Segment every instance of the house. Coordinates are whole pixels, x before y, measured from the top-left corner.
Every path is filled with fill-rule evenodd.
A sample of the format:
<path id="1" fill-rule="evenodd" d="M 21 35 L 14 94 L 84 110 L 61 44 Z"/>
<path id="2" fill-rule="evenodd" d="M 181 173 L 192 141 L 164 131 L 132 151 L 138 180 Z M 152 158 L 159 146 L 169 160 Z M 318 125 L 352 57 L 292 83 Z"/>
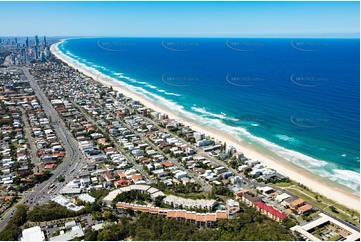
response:
<path id="1" fill-rule="evenodd" d="M 272 187 L 266 186 L 264 187 L 257 187 L 257 191 L 258 190 L 264 195 L 268 197 L 273 196 L 277 193 L 276 192 Z"/>
<path id="2" fill-rule="evenodd" d="M 140 174 L 134 174 L 133 173 L 132 178 L 133 183 L 136 183 L 144 179 L 142 177 Z"/>
<path id="3" fill-rule="evenodd" d="M 255 203 L 259 201 L 263 201 L 261 200 L 265 197 L 257 196 L 256 196 L 252 193 L 247 190 L 242 190 L 236 193 L 236 198 L 240 199 L 243 202 L 247 205 L 250 206 L 254 206 L 254 202 Z"/>
<path id="4" fill-rule="evenodd" d="M 288 204 L 290 207 L 295 209 L 299 207 L 300 207 L 305 204 L 305 201 L 303 199 L 299 198 L 296 199 L 292 201 Z"/>
<path id="5" fill-rule="evenodd" d="M 104 175 L 104 179 L 108 182 L 111 182 L 115 180 L 115 178 L 113 176 L 110 172 L 106 172 Z"/>
<path id="6" fill-rule="evenodd" d="M 117 174 L 120 178 L 121 179 L 125 179 L 127 177 L 125 173 L 122 171 L 118 171 L 116 172 Z"/>
<path id="7" fill-rule="evenodd" d="M 309 204 L 306 204 L 298 208 L 298 214 L 304 214 L 309 213 L 313 210 L 313 206 Z"/>
<path id="8" fill-rule="evenodd" d="M 116 188 L 121 187 L 129 186 L 131 183 L 129 180 L 121 179 L 119 180 L 114 182 L 114 185 Z"/>
<path id="9" fill-rule="evenodd" d="M 287 199 L 291 197 L 291 196 L 286 193 L 284 193 L 277 195 L 275 198 L 275 200 L 281 203 L 282 202 Z"/>
<path id="10" fill-rule="evenodd" d="M 177 173 L 174 175 L 175 178 L 179 180 L 185 177 L 187 177 L 187 172 L 185 171 L 181 171 Z"/>
<path id="11" fill-rule="evenodd" d="M 52 170 L 58 166 L 55 164 L 48 164 L 44 166 L 44 169 L 47 170 Z"/>
<path id="12" fill-rule="evenodd" d="M 166 168 L 168 168 L 173 167 L 173 163 L 169 161 L 164 161 L 166 162 L 162 162 L 161 165 Z"/>

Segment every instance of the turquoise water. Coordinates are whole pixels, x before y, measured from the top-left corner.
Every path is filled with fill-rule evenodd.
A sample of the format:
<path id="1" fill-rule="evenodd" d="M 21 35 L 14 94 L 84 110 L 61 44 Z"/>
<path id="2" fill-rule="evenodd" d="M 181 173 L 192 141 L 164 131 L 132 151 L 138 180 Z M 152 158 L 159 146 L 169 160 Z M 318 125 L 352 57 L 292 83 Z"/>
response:
<path id="1" fill-rule="evenodd" d="M 271 151 L 291 162 L 316 174 L 348 187 L 358 194 L 360 190 L 359 135 L 359 39 L 205 39 L 114 38 L 101 39 L 79 39 L 67 40 L 58 46 L 61 51 L 73 59 L 132 88 L 136 91 L 177 111 L 205 126 L 210 126 L 231 134 L 246 144 L 252 144 Z"/>

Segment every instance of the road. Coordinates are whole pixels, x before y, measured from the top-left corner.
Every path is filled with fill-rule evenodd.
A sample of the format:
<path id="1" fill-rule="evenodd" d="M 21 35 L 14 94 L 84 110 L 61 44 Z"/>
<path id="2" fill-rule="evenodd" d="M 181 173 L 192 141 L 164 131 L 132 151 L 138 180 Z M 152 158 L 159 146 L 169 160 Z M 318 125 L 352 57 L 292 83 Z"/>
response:
<path id="1" fill-rule="evenodd" d="M 17 204 L 27 204 L 31 210 L 36 204 L 46 203 L 50 198 L 49 192 L 52 188 L 48 188 L 50 184 L 56 183 L 56 178 L 61 175 L 70 179 L 71 175 L 75 175 L 75 169 L 72 173 L 72 170 L 80 166 L 82 166 L 87 159 L 78 147 L 78 145 L 68 130 L 56 111 L 31 75 L 26 67 L 21 67 L 23 71 L 41 104 L 43 109 L 47 116 L 52 122 L 54 131 L 64 147 L 66 155 L 62 163 L 52 172 L 54 174 L 49 179 L 38 185 L 30 192 L 23 192 L 24 197 Z M 0 221 L 0 231 L 4 228 L 8 222 L 11 216 L 16 210 L 16 206 L 14 206 L 5 213 Z M 66 184 L 65 183 L 57 185 L 60 187 Z"/>
<path id="2" fill-rule="evenodd" d="M 28 117 L 27 119 L 25 111 L 23 108 L 19 108 L 19 109 L 22 113 L 22 117 L 21 115 L 22 121 L 24 126 L 23 127 L 26 139 L 27 139 L 28 143 L 30 146 L 30 153 L 32 164 L 34 164 L 34 170 L 38 170 L 40 169 L 39 164 L 39 159 L 36 152 L 37 150 L 31 134 L 31 128 L 29 124 Z"/>

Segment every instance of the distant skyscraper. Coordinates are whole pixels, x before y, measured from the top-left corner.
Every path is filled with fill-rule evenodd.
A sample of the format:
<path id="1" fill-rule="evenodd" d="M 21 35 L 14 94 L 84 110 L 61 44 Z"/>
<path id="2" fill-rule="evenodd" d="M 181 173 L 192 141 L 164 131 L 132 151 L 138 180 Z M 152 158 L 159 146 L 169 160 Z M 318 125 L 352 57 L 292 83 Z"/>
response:
<path id="1" fill-rule="evenodd" d="M 44 52 L 42 52 L 41 55 L 41 61 L 44 62 L 46 61 L 46 58 Z"/>
<path id="2" fill-rule="evenodd" d="M 29 48 L 29 41 L 27 36 L 26 41 L 26 48 Z"/>
<path id="3" fill-rule="evenodd" d="M 17 42 L 17 38 L 15 36 L 15 44 L 19 43 Z"/>
<path id="4" fill-rule="evenodd" d="M 37 35 L 35 37 L 35 44 L 37 48 L 39 45 L 39 39 Z"/>
<path id="5" fill-rule="evenodd" d="M 16 64 L 16 58 L 14 53 L 11 53 L 11 57 L 13 65 L 14 64 Z"/>
<path id="6" fill-rule="evenodd" d="M 25 48 L 22 48 L 21 51 L 21 55 L 22 63 L 25 63 L 26 61 L 26 53 Z"/>
<path id="7" fill-rule="evenodd" d="M 39 54 L 38 56 L 39 52 L 38 54 L 38 48 L 39 47 L 35 46 L 35 59 L 38 59 L 39 58 Z"/>
<path id="8" fill-rule="evenodd" d="M 48 46 L 47 45 L 46 36 L 44 36 L 44 47 Z"/>

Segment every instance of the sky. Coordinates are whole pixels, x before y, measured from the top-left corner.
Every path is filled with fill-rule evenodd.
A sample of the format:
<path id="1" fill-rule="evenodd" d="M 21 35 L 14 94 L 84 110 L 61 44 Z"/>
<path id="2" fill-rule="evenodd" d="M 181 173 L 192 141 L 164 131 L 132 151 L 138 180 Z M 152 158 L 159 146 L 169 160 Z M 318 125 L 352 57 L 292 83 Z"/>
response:
<path id="1" fill-rule="evenodd" d="M 104 36 L 135 37 L 273 37 L 301 37 L 310 38 L 314 37 L 353 38 L 359 38 L 360 20 L 360 2 L 0 2 L 0 36 L 34 36 L 34 34 L 52 36 Z"/>

